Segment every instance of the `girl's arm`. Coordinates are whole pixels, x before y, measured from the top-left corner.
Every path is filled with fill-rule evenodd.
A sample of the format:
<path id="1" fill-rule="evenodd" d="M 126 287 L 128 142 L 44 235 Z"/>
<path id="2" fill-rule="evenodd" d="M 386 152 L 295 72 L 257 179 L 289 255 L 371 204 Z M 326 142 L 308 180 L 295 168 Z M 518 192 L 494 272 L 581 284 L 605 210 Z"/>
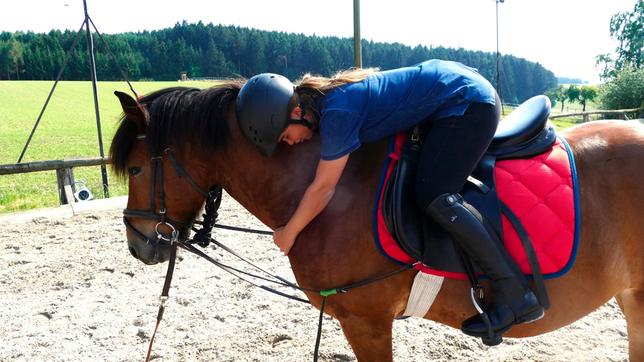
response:
<path id="1" fill-rule="evenodd" d="M 348 160 L 349 154 L 337 159 L 329 161 L 321 160 L 318 165 L 315 178 L 305 192 L 295 212 L 287 224 L 282 228 L 278 228 L 274 233 L 274 242 L 286 256 L 287 255 L 299 234 L 316 216 L 322 212 L 331 199 Z"/>

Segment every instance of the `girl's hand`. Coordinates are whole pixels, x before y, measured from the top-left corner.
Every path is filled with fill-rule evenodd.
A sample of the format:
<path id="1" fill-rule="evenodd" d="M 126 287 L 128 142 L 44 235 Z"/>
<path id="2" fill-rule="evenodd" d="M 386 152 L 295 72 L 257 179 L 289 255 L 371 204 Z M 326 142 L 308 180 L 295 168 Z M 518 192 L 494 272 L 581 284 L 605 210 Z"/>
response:
<path id="1" fill-rule="evenodd" d="M 293 235 L 287 232 L 287 231 L 284 227 L 280 227 L 274 231 L 273 236 L 274 242 L 279 248 L 283 253 L 284 255 L 288 255 L 289 252 L 295 242 L 297 235 Z"/>

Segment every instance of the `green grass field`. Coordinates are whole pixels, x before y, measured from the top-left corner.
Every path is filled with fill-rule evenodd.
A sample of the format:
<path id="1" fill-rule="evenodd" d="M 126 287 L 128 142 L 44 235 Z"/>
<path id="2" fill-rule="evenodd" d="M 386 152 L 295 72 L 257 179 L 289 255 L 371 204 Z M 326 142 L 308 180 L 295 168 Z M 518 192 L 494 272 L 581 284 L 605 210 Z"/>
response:
<path id="1" fill-rule="evenodd" d="M 22 162 L 75 158 L 99 157 L 98 140 L 91 82 L 59 82 Z M 53 81 L 0 81 L 0 164 L 11 164 L 17 161 L 52 86 Z M 58 205 L 58 195 L 55 171 L 47 171 L 22 174 L 0 176 L 0 213 Z M 129 88 L 125 82 L 99 82 L 99 100 L 104 149 L 106 156 L 113 135 L 116 129 L 121 110 L 119 103 L 113 92 L 117 90 L 129 93 Z M 96 197 L 102 197 L 102 186 L 100 167 L 82 167 L 73 169 L 76 181 L 84 181 Z M 202 88 L 213 86 L 214 82 L 133 82 L 134 89 L 140 94 L 146 94 L 162 88 L 180 85 Z M 127 194 L 126 185 L 109 173 L 110 196 Z"/>
<path id="2" fill-rule="evenodd" d="M 98 143 L 91 82 L 59 82 L 22 162 L 76 158 L 99 157 Z M 16 162 L 50 90 L 54 82 L 50 81 L 0 81 L 0 164 L 12 164 Z M 55 171 L 47 171 L 22 174 L 0 176 L 0 213 L 58 205 L 58 194 Z M 113 92 L 117 90 L 130 93 L 126 82 L 99 82 L 99 100 L 104 149 L 106 155 L 112 138 L 116 129 L 121 110 L 119 103 Z M 83 181 L 97 198 L 103 197 L 100 167 L 82 167 L 73 169 L 76 181 Z M 141 95 L 163 88 L 177 85 L 204 88 L 215 84 L 211 82 L 133 82 L 134 89 Z M 110 196 L 124 195 L 127 193 L 126 184 L 109 173 Z M 555 123 L 558 129 L 570 127 L 575 122 L 563 120 Z M 509 113 L 512 107 L 506 107 L 505 112 Z"/>

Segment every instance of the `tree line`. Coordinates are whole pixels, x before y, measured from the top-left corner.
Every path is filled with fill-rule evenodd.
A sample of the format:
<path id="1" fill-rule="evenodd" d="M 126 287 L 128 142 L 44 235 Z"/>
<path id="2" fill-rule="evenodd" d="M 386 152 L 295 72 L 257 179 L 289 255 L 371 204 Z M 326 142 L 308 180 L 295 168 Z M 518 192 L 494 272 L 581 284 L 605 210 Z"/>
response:
<path id="1" fill-rule="evenodd" d="M 95 36 L 97 74 L 100 80 L 121 80 L 120 66 L 131 80 L 175 80 L 183 70 L 190 78 L 211 77 L 249 77 L 260 72 L 273 72 L 282 74 L 293 80 L 308 72 L 325 75 L 354 66 L 352 39 L 329 36 L 317 36 L 251 29 L 242 27 L 183 22 L 162 30 Z M 77 32 L 53 30 L 48 33 L 18 32 L 0 32 L 0 80 L 50 80 L 55 78 L 62 65 L 66 53 L 71 47 Z M 383 43 L 362 40 L 363 67 L 378 67 L 384 70 L 410 65 L 432 58 L 458 61 L 475 68 L 494 84 L 496 64 L 496 53 L 440 47 L 408 46 L 398 43 Z M 505 102 L 518 103 L 534 95 L 544 93 L 558 84 L 554 74 L 539 64 L 509 55 L 502 55 L 500 62 L 500 93 Z M 86 38 L 82 36 L 72 52 L 62 78 L 66 80 L 89 80 Z M 116 63 L 112 60 L 102 40 L 116 57 Z"/>

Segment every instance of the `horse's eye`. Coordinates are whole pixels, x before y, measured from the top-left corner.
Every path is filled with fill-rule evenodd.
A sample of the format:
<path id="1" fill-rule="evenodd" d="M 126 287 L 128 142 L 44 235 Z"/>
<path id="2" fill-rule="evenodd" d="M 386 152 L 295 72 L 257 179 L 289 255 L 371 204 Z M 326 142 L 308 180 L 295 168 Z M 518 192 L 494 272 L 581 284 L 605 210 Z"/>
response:
<path id="1" fill-rule="evenodd" d="M 136 176 L 140 174 L 142 170 L 141 167 L 131 167 L 127 169 L 130 176 Z"/>

